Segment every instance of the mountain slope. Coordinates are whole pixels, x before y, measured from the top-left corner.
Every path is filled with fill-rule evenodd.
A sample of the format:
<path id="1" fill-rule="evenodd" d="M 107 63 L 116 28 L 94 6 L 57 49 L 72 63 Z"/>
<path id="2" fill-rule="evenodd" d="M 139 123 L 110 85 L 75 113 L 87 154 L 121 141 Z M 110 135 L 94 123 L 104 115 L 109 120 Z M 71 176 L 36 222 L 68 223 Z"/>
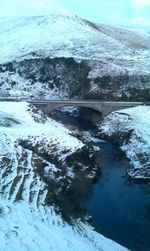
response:
<path id="1" fill-rule="evenodd" d="M 109 100 L 113 99 L 118 100 L 140 100 L 144 99 L 148 100 L 150 95 L 150 73 L 149 69 L 150 63 L 150 35 L 146 32 L 104 25 L 95 24 L 75 16 L 51 15 L 50 16 L 28 17 L 21 17 L 9 19 L 5 18 L 0 18 L 0 45 L 1 49 L 0 54 L 0 91 L 12 89 L 29 92 L 36 98 L 58 99 L 83 98 L 92 98 Z"/>
<path id="2" fill-rule="evenodd" d="M 147 52 L 143 49 L 150 49 L 150 36 L 147 34 L 143 34 L 136 31 L 122 29 L 104 25 L 97 25 L 75 16 L 50 15 L 52 16 L 30 17 L 11 19 L 0 18 L 0 34 L 1 38 L 0 43 L 1 49 L 0 62 L 2 63 L 29 57 L 63 57 L 74 57 L 78 59 L 86 58 L 98 59 L 116 57 L 118 58 L 123 56 L 124 58 L 135 59 L 135 50 L 138 49 L 136 53 L 136 60 L 137 58 L 137 53 L 143 59 L 147 56 Z"/>

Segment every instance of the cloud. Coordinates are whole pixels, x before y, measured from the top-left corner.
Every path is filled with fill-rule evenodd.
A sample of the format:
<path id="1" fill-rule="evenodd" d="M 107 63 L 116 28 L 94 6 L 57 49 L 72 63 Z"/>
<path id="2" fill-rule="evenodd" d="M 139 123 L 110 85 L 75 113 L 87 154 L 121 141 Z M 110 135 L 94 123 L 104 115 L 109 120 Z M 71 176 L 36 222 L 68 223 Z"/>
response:
<path id="1" fill-rule="evenodd" d="M 129 0 L 131 1 L 132 9 L 133 9 L 131 18 L 130 20 L 130 24 L 132 25 L 145 26 L 149 27 L 150 23 L 150 0 Z"/>
<path id="2" fill-rule="evenodd" d="M 130 23 L 131 25 L 142 26 L 149 26 L 150 22 L 150 18 L 142 17 L 143 16 L 139 17 L 136 17 L 132 19 L 131 19 Z"/>
<path id="3" fill-rule="evenodd" d="M 131 0 L 130 3 L 131 1 L 131 6 L 132 4 L 133 8 L 137 9 L 135 8 L 144 8 L 148 6 L 150 6 L 150 0 Z"/>

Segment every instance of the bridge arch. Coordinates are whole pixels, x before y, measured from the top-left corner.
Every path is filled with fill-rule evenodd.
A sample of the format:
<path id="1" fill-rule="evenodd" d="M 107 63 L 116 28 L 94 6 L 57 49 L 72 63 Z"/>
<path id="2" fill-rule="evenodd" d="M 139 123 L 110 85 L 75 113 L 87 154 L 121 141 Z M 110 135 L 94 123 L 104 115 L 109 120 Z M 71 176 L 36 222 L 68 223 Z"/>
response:
<path id="1" fill-rule="evenodd" d="M 92 105 L 84 104 L 59 104 L 61 105 L 57 104 L 59 105 L 53 107 L 52 112 L 54 110 L 63 108 L 68 107 L 83 108 L 92 110 L 96 112 L 97 112 L 102 115 L 102 111 L 93 105 L 92 107 Z"/>
<path id="2" fill-rule="evenodd" d="M 93 114 L 93 118 L 97 113 L 97 117 L 102 118 L 103 116 L 103 110 L 99 108 L 101 107 L 96 107 L 95 105 L 80 103 L 76 102 L 78 103 L 69 103 L 71 104 L 67 103 L 68 104 L 64 103 L 56 103 L 58 104 L 54 103 L 48 104 L 43 103 L 37 104 L 38 103 L 34 104 L 34 105 L 48 115 L 49 115 L 56 111 L 57 109 L 66 108 L 72 107 L 79 108 L 79 113 L 83 113 L 87 111 L 88 116 L 88 118 L 90 113 L 92 117 L 92 112 Z M 83 114 L 84 118 L 86 117 Z M 86 119 L 89 120 L 91 119 Z"/>
<path id="3" fill-rule="evenodd" d="M 33 100 L 29 102 L 45 112 L 46 114 L 50 114 L 53 110 L 63 107 L 73 106 L 76 107 L 84 107 L 92 109 L 97 111 L 101 113 L 103 117 L 106 116 L 112 112 L 115 111 L 127 108 L 134 107 L 139 105 L 143 105 L 143 102 L 106 102 L 86 100 L 75 101 L 73 100 L 45 100 L 43 101 L 39 100 L 35 101 Z"/>
<path id="4" fill-rule="evenodd" d="M 92 126 L 96 126 L 96 124 L 99 124 L 102 119 L 102 112 L 94 107 L 88 106 L 89 105 L 84 106 L 83 104 L 81 107 L 78 103 L 78 105 L 70 106 L 66 105 L 58 106 L 57 108 L 53 110 L 52 114 L 54 115 L 54 118 L 59 119 L 59 115 L 61 119 L 62 114 L 69 116 L 68 118 L 71 122 L 74 116 L 75 117 L 79 120 L 78 121 L 80 120 L 81 124 L 83 123 L 83 124 L 87 123 L 87 124 L 91 123 Z M 58 110 L 62 108 L 66 108 L 67 109 Z M 69 109 L 70 107 L 74 109 Z"/>

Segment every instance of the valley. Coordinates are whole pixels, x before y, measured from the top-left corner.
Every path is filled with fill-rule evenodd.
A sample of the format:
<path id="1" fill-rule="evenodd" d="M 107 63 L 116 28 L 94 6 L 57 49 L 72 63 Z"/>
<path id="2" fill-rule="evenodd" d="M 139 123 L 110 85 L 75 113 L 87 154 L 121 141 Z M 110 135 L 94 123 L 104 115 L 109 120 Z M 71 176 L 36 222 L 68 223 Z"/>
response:
<path id="1" fill-rule="evenodd" d="M 149 32 L 136 29 L 94 23 L 74 15 L 51 14 L 44 16 L 0 18 L 0 164 L 0 241 L 1 251 L 49 251 L 128 251 L 148 251 L 150 246 L 149 239 L 149 193 L 150 171 L 150 38 Z"/>

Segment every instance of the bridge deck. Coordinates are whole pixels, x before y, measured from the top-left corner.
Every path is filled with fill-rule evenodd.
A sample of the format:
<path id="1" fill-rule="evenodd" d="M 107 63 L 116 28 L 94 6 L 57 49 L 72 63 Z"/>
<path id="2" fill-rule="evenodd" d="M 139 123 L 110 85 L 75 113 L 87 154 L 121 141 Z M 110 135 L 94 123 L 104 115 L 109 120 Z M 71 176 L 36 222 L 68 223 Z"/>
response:
<path id="1" fill-rule="evenodd" d="M 118 106 L 123 105 L 138 105 L 149 104 L 150 106 L 150 101 L 149 103 L 147 102 L 140 102 L 136 101 L 131 102 L 121 101 L 103 101 L 87 100 L 81 100 L 83 101 L 77 100 L 78 101 L 74 100 L 30 100 L 27 102 L 35 104 L 46 104 L 50 103 L 57 104 L 106 104 L 111 105 L 109 104 L 120 105 Z"/>
<path id="2" fill-rule="evenodd" d="M 98 111 L 103 115 L 101 116 L 105 116 L 109 114 L 114 111 L 121 110 L 127 108 L 133 107 L 141 105 L 150 105 L 150 102 L 140 102 L 136 101 L 132 102 L 120 101 L 109 101 L 89 100 L 35 100 L 31 99 L 33 100 L 25 100 L 28 102 L 36 106 L 44 112 L 48 114 L 54 110 L 63 107 L 68 106 L 72 106 L 85 107 L 97 110 Z M 13 101 L 21 101 L 21 99 L 13 99 L 15 100 L 10 100 Z M 5 101 L 11 101 L 9 100 L 2 100 Z"/>

